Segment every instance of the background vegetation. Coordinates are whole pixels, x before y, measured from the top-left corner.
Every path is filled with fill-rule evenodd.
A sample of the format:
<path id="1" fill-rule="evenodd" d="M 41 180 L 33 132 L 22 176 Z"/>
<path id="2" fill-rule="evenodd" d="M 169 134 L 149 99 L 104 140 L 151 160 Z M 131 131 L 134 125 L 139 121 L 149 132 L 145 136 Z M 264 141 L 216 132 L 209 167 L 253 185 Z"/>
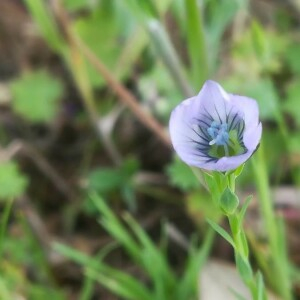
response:
<path id="1" fill-rule="evenodd" d="M 250 193 L 254 194 L 245 223 L 251 247 L 253 264 L 262 269 L 269 289 L 286 300 L 299 297 L 299 248 L 300 121 L 300 7 L 298 1 L 252 0 L 48 0 L 12 0 L 0 2 L 0 140 L 0 200 L 1 216 L 0 239 L 0 299 L 142 299 L 199 299 L 198 275 L 205 262 L 213 258 L 233 262 L 231 246 L 213 235 L 206 222 L 206 218 L 222 222 L 207 192 L 190 169 L 175 157 L 169 140 L 167 126 L 171 110 L 184 99 L 197 93 L 206 79 L 214 79 L 221 83 L 227 91 L 255 98 L 259 104 L 264 131 L 260 148 L 239 178 L 237 187 L 243 197 Z"/>

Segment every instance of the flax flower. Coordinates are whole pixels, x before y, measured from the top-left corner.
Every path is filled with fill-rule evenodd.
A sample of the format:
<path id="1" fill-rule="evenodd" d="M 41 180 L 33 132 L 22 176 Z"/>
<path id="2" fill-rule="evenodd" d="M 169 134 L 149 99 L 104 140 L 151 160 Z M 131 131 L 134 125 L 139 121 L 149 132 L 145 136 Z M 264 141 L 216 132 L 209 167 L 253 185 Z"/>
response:
<path id="1" fill-rule="evenodd" d="M 171 115 L 169 127 L 172 143 L 175 150 L 181 159 L 189 165 L 208 170 L 213 170 L 222 172 L 235 169 L 249 159 L 259 145 L 262 131 L 262 126 L 259 120 L 259 113 L 258 106 L 255 100 L 242 96 L 227 93 L 219 84 L 210 80 L 206 82 L 197 96 L 185 100 L 174 109 Z"/>

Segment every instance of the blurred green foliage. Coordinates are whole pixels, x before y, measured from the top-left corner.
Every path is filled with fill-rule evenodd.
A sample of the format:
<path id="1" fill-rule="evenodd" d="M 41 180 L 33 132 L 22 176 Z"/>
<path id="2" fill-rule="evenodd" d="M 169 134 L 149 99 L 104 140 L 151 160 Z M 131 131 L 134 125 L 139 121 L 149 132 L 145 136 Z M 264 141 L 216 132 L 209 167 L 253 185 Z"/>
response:
<path id="1" fill-rule="evenodd" d="M 139 169 L 139 164 L 137 160 L 133 159 L 126 159 L 123 163 L 119 168 L 102 168 L 96 169 L 90 172 L 87 179 L 88 180 L 87 187 L 88 191 L 96 191 L 101 195 L 106 197 L 110 195 L 116 191 L 120 191 L 120 195 L 127 205 L 130 210 L 135 211 L 137 207 L 136 201 L 135 190 L 134 176 Z M 88 202 L 86 207 L 90 207 Z"/>
<path id="2" fill-rule="evenodd" d="M 60 80 L 43 70 L 39 70 L 30 73 L 26 73 L 11 83 L 11 90 L 13 99 L 12 106 L 16 113 L 31 122 L 48 122 L 54 119 L 59 109 L 59 101 L 63 95 L 63 86 Z"/>
<path id="3" fill-rule="evenodd" d="M 16 161 L 7 161 L 5 162 L 1 162 L 0 165 L 0 199 L 2 200 L 6 200 L 13 199 L 16 197 L 23 195 L 25 191 L 28 184 L 28 180 L 27 176 L 22 173 L 19 169 L 18 165 Z"/>
<path id="4" fill-rule="evenodd" d="M 274 4 L 271 19 L 265 18 L 252 7 L 251 1 L 241 0 L 206 0 L 202 1 L 166 0 L 62 0 L 69 28 L 64 28 L 54 7 L 44 1 L 26 0 L 27 8 L 47 44 L 56 54 L 60 62 L 73 79 L 75 93 L 80 94 L 85 110 L 80 111 L 81 123 L 74 126 L 78 131 L 85 127 L 85 120 L 89 118 L 99 133 L 101 146 L 107 143 L 106 128 L 102 128 L 98 119 L 107 117 L 121 105 L 111 94 L 111 85 L 88 60 L 70 37 L 70 32 L 90 49 L 97 59 L 107 67 L 109 74 L 141 100 L 138 104 L 167 127 L 170 112 L 181 100 L 197 93 L 206 78 L 217 78 L 228 91 L 257 99 L 260 109 L 260 115 L 264 124 L 263 145 L 268 155 L 260 162 L 268 177 L 254 176 L 251 164 L 247 164 L 239 181 L 240 187 L 253 188 L 256 179 L 269 185 L 261 194 L 268 195 L 269 188 L 288 183 L 292 186 L 300 186 L 300 141 L 298 132 L 300 127 L 300 90 L 299 86 L 300 62 L 298 58 L 300 49 L 297 21 L 293 13 L 278 3 Z M 106 248 L 94 259 L 73 249 L 56 246 L 57 250 L 83 266 L 87 275 L 82 288 L 80 300 L 92 299 L 95 281 L 127 299 L 153 299 L 166 299 L 170 289 L 174 288 L 172 299 L 196 299 L 195 282 L 196 274 L 204 259 L 200 250 L 196 250 L 191 246 L 187 255 L 187 263 L 183 268 L 184 280 L 178 284 L 177 271 L 171 268 L 163 249 L 158 248 L 139 225 L 130 217 L 125 220 L 126 226 L 119 220 L 101 198 L 91 201 L 87 194 L 95 191 L 109 202 L 116 199 L 124 201 L 126 208 L 134 212 L 139 206 L 139 193 L 143 193 L 136 180 L 141 171 L 146 171 L 143 162 L 133 155 L 142 145 L 123 146 L 119 133 L 119 118 L 108 133 L 109 149 L 114 147 L 129 160 L 121 156 L 121 162 L 114 165 L 107 165 L 107 153 L 97 153 L 105 163 L 105 167 L 96 159 L 89 159 L 93 150 L 83 147 L 83 155 L 87 162 L 84 168 L 74 159 L 75 175 L 84 179 L 83 190 L 76 186 L 80 198 L 85 199 L 82 213 L 101 213 L 101 223 L 112 237 L 128 251 L 132 260 L 147 274 L 152 290 L 134 278 L 102 262 Z M 48 65 L 23 71 L 10 82 L 11 110 L 32 126 L 45 125 L 50 132 L 64 104 L 66 95 L 72 98 L 66 91 L 70 85 L 61 75 L 48 71 L 52 67 Z M 0 266 L 1 273 L 0 284 L 0 298 L 11 300 L 16 285 L 29 299 L 66 299 L 64 293 L 51 287 L 44 269 L 42 279 L 32 280 L 26 278 L 26 267 L 35 267 L 39 261 L 39 271 L 46 263 L 31 254 L 37 249 L 32 246 L 33 238 L 27 231 L 22 239 L 5 237 L 4 254 L 11 254 Z M 153 192 L 153 186 L 149 185 L 150 195 L 160 201 L 173 196 L 169 192 L 170 186 L 184 193 L 186 210 L 203 233 L 206 229 L 205 222 L 206 217 L 217 223 L 220 214 L 192 170 L 175 157 L 158 171 L 168 176 L 169 187 L 163 186 L 165 194 Z M 29 185 L 34 189 L 39 185 L 31 180 L 31 174 L 23 174 L 16 160 L 0 163 L 0 198 L 6 200 L 14 199 L 25 194 Z M 267 280 L 276 291 L 276 284 L 271 277 L 277 270 L 265 265 L 264 271 L 268 276 Z M 6 142 L 17 137 L 13 130 L 1 130 L 0 134 Z M 267 253 L 258 253 L 258 261 L 272 261 L 272 249 Z M 27 128 L 22 128 L 20 137 L 32 139 L 32 132 Z M 132 120 L 134 116 L 122 112 L 122 117 Z M 71 108 L 69 118 L 79 120 Z M 155 149 L 160 157 L 160 145 Z M 134 124 L 132 131 L 139 128 Z"/>
<path id="5" fill-rule="evenodd" d="M 126 38 L 127 32 L 123 29 L 128 27 L 128 22 L 123 21 L 128 20 L 128 16 L 124 15 L 117 16 L 117 12 L 113 1 L 110 2 L 105 2 L 98 8 L 92 10 L 90 14 L 77 20 L 74 24 L 74 29 L 86 44 L 98 55 L 105 60 L 107 67 L 116 71 L 114 74 L 117 78 L 123 78 L 129 70 L 124 65 L 122 69 L 118 69 L 118 60 L 121 56 Z M 102 86 L 106 83 L 98 74 L 94 67 L 88 64 L 89 77 L 93 86 Z M 136 47 L 133 43 L 132 47 Z"/>
<path id="6" fill-rule="evenodd" d="M 193 172 L 190 167 L 177 158 L 175 158 L 173 162 L 167 167 L 166 171 L 170 179 L 172 184 L 180 188 L 184 191 L 187 191 L 198 190 L 200 186 L 199 180 L 198 179 Z"/>
<path id="7" fill-rule="evenodd" d="M 164 248 L 156 246 L 144 230 L 129 214 L 125 214 L 124 218 L 125 224 L 121 221 L 107 205 L 103 199 L 93 194 L 91 198 L 100 216 L 100 221 L 102 225 L 116 240 L 125 249 L 132 261 L 140 267 L 149 279 L 149 286 L 145 284 L 126 272 L 108 266 L 104 261 L 108 248 L 103 248 L 96 257 L 92 258 L 80 252 L 61 244 L 54 244 L 54 248 L 60 253 L 80 264 L 85 268 L 86 276 L 94 280 L 99 282 L 114 293 L 125 299 L 131 300 L 144 299 L 160 299 L 164 300 L 175 299 L 197 299 L 197 289 L 198 271 L 204 263 L 207 256 L 213 240 L 213 236 L 211 230 L 207 235 L 201 247 L 197 249 L 191 243 L 189 256 L 184 270 L 179 280 L 174 272 L 173 272 Z"/>

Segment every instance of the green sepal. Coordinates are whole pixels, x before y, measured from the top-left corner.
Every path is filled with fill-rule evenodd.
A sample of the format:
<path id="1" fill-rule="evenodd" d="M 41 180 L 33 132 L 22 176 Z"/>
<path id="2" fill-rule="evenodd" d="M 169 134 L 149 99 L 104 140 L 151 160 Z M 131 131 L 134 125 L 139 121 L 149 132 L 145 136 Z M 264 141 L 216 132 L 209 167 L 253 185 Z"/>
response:
<path id="1" fill-rule="evenodd" d="M 227 187 L 222 194 L 221 198 L 220 199 L 220 206 L 222 210 L 226 215 L 230 215 L 234 214 L 239 204 L 239 200 L 236 194 L 234 193 Z"/>
<path id="2" fill-rule="evenodd" d="M 226 175 L 220 172 L 214 171 L 213 173 L 212 171 L 212 176 L 216 182 L 217 185 L 220 192 L 222 192 L 225 188 L 227 185 L 227 179 Z"/>
<path id="3" fill-rule="evenodd" d="M 204 172 L 203 171 L 204 178 L 208 189 L 210 193 L 215 204 L 216 205 L 217 205 L 219 197 L 219 191 L 218 186 L 212 175 L 208 173 Z"/>
<path id="4" fill-rule="evenodd" d="M 233 170 L 229 171 L 228 170 L 225 174 L 225 176 L 228 176 L 234 174 L 235 178 L 239 177 L 241 174 L 244 168 L 244 165 L 246 164 L 243 164 L 241 165 L 237 168 Z"/>
<path id="5" fill-rule="evenodd" d="M 217 172 L 207 173 L 209 172 L 204 171 L 203 174 L 207 187 L 212 196 L 213 200 L 216 205 L 218 205 L 219 199 L 227 185 L 227 178 L 223 173 Z"/>
<path id="6" fill-rule="evenodd" d="M 245 164 L 240 165 L 236 170 L 235 168 L 234 175 L 235 173 L 235 178 L 239 177 L 241 174 L 244 168 Z"/>

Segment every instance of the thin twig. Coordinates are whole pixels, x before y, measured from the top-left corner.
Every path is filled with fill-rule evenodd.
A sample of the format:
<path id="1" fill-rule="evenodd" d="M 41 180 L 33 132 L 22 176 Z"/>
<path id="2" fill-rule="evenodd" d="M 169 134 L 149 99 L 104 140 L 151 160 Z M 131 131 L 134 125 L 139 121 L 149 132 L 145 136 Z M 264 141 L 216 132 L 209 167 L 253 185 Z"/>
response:
<path id="1" fill-rule="evenodd" d="M 59 24 L 63 31 L 64 35 L 69 51 L 62 51 L 61 53 L 71 72 L 79 92 L 82 98 L 84 106 L 95 129 L 99 137 L 100 138 L 107 153 L 115 165 L 120 165 L 122 162 L 122 157 L 115 145 L 111 137 L 111 132 L 107 132 L 102 126 L 102 119 L 97 110 L 94 93 L 89 78 L 84 58 L 80 50 L 75 43 L 67 15 L 60 4 L 60 0 L 51 0 L 51 5 L 55 16 Z"/>
<path id="2" fill-rule="evenodd" d="M 56 14 L 65 32 L 70 43 L 76 45 L 78 48 L 104 79 L 109 87 L 119 96 L 119 100 L 123 102 L 133 113 L 139 121 L 152 131 L 166 146 L 171 147 L 170 139 L 166 133 L 164 127 L 152 116 L 144 111 L 141 107 L 137 98 L 123 85 L 119 82 L 109 70 L 106 66 L 90 49 L 79 37 L 71 28 L 69 19 L 67 14 L 64 10 L 60 5 L 59 1 L 53 1 L 55 6 Z"/>
<path id="3" fill-rule="evenodd" d="M 32 232 L 41 246 L 41 247 L 46 254 L 47 257 L 50 249 L 51 238 L 49 233 L 46 227 L 44 222 L 35 207 L 26 195 L 24 195 L 16 200 L 17 208 L 21 210 L 21 211 L 25 216 L 28 223 L 30 227 Z"/>
<path id="4" fill-rule="evenodd" d="M 138 103 L 138 101 L 134 95 L 120 83 L 114 77 L 107 68 L 93 52 L 77 37 L 76 39 L 76 43 L 90 63 L 94 66 L 97 71 L 103 76 L 107 83 L 111 88 L 119 97 L 120 101 L 122 101 L 134 114 L 140 121 L 142 123 L 154 133 L 156 134 L 165 145 L 169 147 L 171 146 L 169 138 L 165 132 L 164 128 L 149 114 L 144 111 Z"/>

